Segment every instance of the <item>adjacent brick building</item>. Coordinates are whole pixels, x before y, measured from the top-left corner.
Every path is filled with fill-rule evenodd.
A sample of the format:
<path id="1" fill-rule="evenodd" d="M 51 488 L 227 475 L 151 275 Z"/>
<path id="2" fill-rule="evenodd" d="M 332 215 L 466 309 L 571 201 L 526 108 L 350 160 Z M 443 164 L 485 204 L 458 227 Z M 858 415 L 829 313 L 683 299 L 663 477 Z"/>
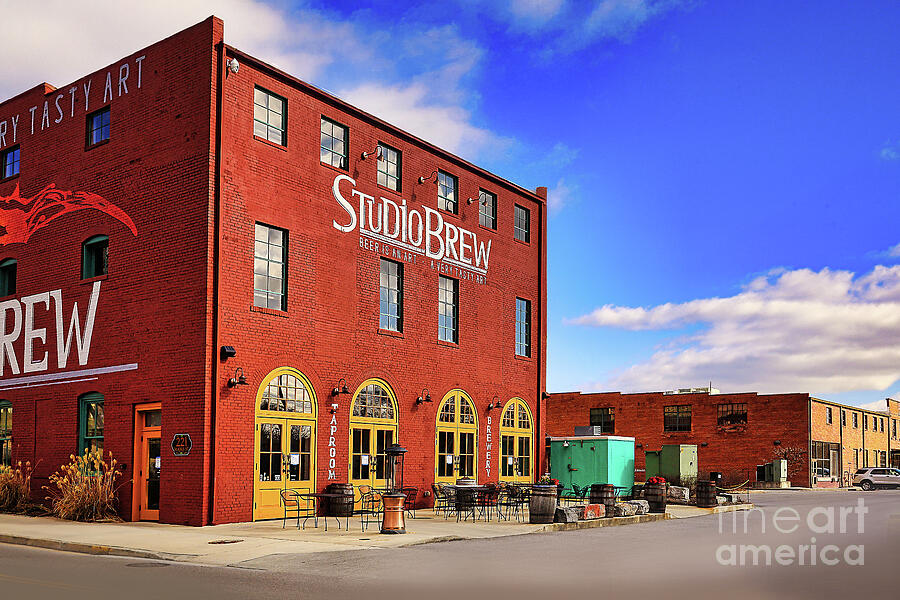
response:
<path id="1" fill-rule="evenodd" d="M 212 18 L 65 86 L 42 84 L 0 104 L 0 454 L 5 462 L 32 461 L 36 493 L 69 454 L 100 446 L 124 463 L 120 497 L 124 517 L 200 525 L 280 516 L 279 493 L 284 488 L 322 489 L 331 482 L 385 485 L 384 447 L 395 440 L 407 447 L 405 482 L 425 492 L 433 481 L 469 475 L 481 481 L 503 479 L 530 480 L 541 461 L 546 327 L 546 189 L 525 190 L 225 44 L 223 21 Z"/>
<path id="2" fill-rule="evenodd" d="M 900 466 L 900 442 L 897 431 L 900 418 L 900 403 L 892 399 L 886 400 L 886 411 L 882 412 L 837 404 L 802 394 L 766 394 L 668 393 L 662 392 L 623 394 L 618 392 L 591 393 L 570 392 L 552 394 L 547 402 L 546 429 L 550 436 L 572 435 L 576 426 L 594 425 L 604 427 L 604 433 L 635 437 L 638 448 L 635 463 L 639 473 L 645 467 L 643 450 L 658 450 L 664 444 L 697 444 L 700 473 L 721 472 L 730 480 L 756 479 L 756 466 L 772 460 L 787 449 L 794 449 L 796 458 L 789 466 L 793 485 L 835 486 L 848 483 L 852 471 L 864 466 Z"/>

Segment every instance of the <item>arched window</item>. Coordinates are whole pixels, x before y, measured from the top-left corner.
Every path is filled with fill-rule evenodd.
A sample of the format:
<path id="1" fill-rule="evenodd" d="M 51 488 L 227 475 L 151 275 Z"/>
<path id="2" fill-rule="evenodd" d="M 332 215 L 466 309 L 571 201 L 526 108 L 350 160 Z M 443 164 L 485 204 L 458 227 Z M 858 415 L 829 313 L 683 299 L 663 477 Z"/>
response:
<path id="1" fill-rule="evenodd" d="M 287 372 L 272 377 L 263 389 L 260 399 L 259 410 L 280 412 L 313 414 L 313 401 L 307 384 L 294 374 Z"/>
<path id="2" fill-rule="evenodd" d="M 14 295 L 16 291 L 17 260 L 10 258 L 0 262 L 0 297 L 4 297 Z"/>
<path id="3" fill-rule="evenodd" d="M 82 246 L 82 279 L 88 279 L 108 274 L 108 262 L 109 240 L 107 235 L 96 235 L 85 241 Z"/>
<path id="4" fill-rule="evenodd" d="M 387 477 L 385 449 L 397 441 L 398 422 L 397 415 L 396 399 L 389 385 L 380 379 L 371 379 L 362 383 L 354 395 L 350 419 L 350 455 L 349 476 L 350 482 L 356 485 L 369 485 L 376 488 L 384 488 L 387 484 Z"/>
<path id="5" fill-rule="evenodd" d="M 524 482 L 530 482 L 532 478 L 533 466 L 533 430 L 530 410 L 526 402 L 520 398 L 514 398 L 509 400 L 503 410 L 500 428 L 501 454 L 500 479 L 505 481 Z"/>
<path id="6" fill-rule="evenodd" d="M 8 401 L 0 400 L 0 466 L 12 466 L 11 456 L 12 446 L 12 404 Z"/>
<path id="7" fill-rule="evenodd" d="M 436 426 L 435 455 L 435 482 L 454 482 L 457 477 L 476 477 L 477 465 L 477 417 L 472 400 L 464 391 L 456 389 L 450 392 L 444 397 L 438 411 Z"/>
<path id="8" fill-rule="evenodd" d="M 80 455 L 86 451 L 103 450 L 104 432 L 104 396 L 96 391 L 82 395 L 79 399 L 79 424 L 78 451 Z"/>

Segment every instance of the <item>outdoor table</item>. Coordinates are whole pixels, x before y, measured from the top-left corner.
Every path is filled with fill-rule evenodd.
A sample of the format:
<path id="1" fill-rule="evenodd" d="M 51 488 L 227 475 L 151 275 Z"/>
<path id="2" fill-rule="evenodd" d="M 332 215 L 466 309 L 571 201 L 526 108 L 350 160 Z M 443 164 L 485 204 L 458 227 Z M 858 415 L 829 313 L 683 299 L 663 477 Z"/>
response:
<path id="1" fill-rule="evenodd" d="M 308 493 L 299 493 L 298 497 L 313 498 L 314 509 L 312 517 L 314 520 L 314 525 L 317 529 L 319 507 L 320 508 L 320 499 L 341 498 L 347 497 L 345 494 L 322 492 L 312 492 Z M 325 522 L 325 530 L 327 533 L 327 520 L 328 516 L 327 511 L 323 518 Z M 311 517 L 308 514 L 303 521 L 302 528 L 305 529 L 305 523 Z M 339 529 L 341 529 L 339 517 L 332 517 L 336 519 Z M 349 517 L 346 518 L 346 527 L 349 531 Z"/>

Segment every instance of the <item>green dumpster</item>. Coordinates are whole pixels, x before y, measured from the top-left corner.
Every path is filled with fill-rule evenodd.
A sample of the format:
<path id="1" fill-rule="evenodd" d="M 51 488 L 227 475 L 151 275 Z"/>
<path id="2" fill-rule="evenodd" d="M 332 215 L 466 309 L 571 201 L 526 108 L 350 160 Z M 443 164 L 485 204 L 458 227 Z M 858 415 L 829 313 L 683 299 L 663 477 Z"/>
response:
<path id="1" fill-rule="evenodd" d="M 557 479 L 567 489 L 573 489 L 573 484 L 581 487 L 605 483 L 629 489 L 634 485 L 634 438 L 619 436 L 571 436 L 571 437 L 550 437 L 550 455 L 551 477 Z"/>

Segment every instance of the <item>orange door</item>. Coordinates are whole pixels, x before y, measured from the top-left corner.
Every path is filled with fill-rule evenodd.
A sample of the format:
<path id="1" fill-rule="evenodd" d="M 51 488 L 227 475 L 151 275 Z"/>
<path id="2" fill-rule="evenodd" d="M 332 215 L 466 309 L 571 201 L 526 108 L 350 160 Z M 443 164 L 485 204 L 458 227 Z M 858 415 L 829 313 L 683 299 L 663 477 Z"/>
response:
<path id="1" fill-rule="evenodd" d="M 134 520 L 159 521 L 161 458 L 162 451 L 161 436 L 161 410 L 159 404 L 138 405 L 135 417 L 135 443 L 134 454 L 135 458 L 134 479 L 134 506 L 132 514 Z"/>

